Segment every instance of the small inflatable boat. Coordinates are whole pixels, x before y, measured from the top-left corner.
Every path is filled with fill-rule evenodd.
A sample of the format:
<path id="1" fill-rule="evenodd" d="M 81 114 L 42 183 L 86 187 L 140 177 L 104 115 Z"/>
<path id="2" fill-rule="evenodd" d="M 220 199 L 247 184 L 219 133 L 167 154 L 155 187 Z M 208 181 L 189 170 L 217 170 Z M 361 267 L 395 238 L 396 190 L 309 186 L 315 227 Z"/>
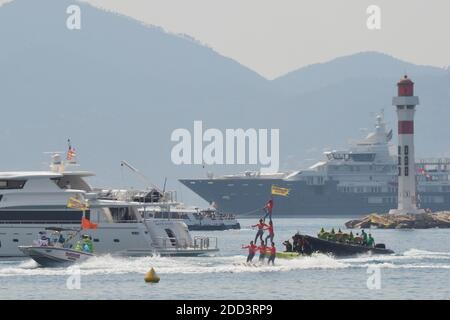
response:
<path id="1" fill-rule="evenodd" d="M 392 254 L 395 252 L 386 248 L 384 244 L 377 244 L 376 246 L 372 247 L 361 245 L 330 241 L 306 235 L 295 234 L 295 237 L 300 237 L 304 239 L 307 243 L 311 252 L 316 252 L 328 254 L 332 254 L 336 256 L 349 256 L 359 254 Z"/>

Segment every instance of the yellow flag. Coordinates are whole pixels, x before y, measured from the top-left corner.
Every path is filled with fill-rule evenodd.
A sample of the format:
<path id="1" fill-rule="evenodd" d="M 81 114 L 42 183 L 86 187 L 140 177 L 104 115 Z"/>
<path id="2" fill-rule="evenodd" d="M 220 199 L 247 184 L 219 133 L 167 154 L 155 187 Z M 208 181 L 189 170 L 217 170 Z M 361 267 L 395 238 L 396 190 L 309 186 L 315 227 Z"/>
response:
<path id="1" fill-rule="evenodd" d="M 73 197 L 70 197 L 68 200 L 67 207 L 73 209 L 86 210 L 90 207 L 85 202 Z"/>
<path id="2" fill-rule="evenodd" d="M 271 194 L 273 195 L 288 196 L 290 191 L 290 189 L 286 188 L 284 188 L 272 185 L 271 190 Z"/>

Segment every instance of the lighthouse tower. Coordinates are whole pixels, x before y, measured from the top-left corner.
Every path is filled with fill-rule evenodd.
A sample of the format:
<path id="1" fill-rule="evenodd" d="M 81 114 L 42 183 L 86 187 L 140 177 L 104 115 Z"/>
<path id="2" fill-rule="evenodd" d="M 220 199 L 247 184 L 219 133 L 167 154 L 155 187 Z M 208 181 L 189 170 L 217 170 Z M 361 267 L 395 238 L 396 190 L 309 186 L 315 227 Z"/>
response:
<path id="1" fill-rule="evenodd" d="M 393 98 L 393 105 L 396 106 L 398 119 L 398 208 L 389 211 L 390 214 L 412 214 L 423 213 L 424 211 L 417 208 L 416 185 L 415 160 L 414 155 L 414 120 L 415 108 L 419 103 L 418 97 L 414 95 L 414 84 L 406 75 L 397 83 L 398 89 L 398 95 Z"/>

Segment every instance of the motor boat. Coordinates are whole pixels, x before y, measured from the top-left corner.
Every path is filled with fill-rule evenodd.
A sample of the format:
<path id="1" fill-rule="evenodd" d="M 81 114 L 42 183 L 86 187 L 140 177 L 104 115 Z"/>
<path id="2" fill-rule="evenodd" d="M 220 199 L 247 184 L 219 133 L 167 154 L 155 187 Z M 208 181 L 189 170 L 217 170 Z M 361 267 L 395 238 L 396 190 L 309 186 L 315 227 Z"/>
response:
<path id="1" fill-rule="evenodd" d="M 294 236 L 294 240 L 301 239 L 305 241 L 309 252 L 315 252 L 327 254 L 331 254 L 335 256 L 348 256 L 360 254 L 393 254 L 394 251 L 387 249 L 385 245 L 380 243 L 374 246 L 374 247 L 356 244 L 334 241 L 330 241 L 307 235 L 297 234 Z"/>
<path id="2" fill-rule="evenodd" d="M 88 236 L 83 236 L 84 244 L 80 240 L 76 241 L 77 237 L 83 229 L 79 228 L 77 229 L 67 228 L 49 227 L 44 231 L 40 232 L 40 238 L 34 241 L 33 245 L 25 246 L 19 246 L 18 249 L 25 255 L 33 259 L 40 265 L 44 267 L 62 267 L 76 263 L 82 262 L 94 256 L 92 241 Z M 47 237 L 47 231 L 52 231 L 51 237 Z"/>
<path id="3" fill-rule="evenodd" d="M 217 208 L 212 207 L 204 209 L 199 209 L 198 207 L 188 206 L 176 200 L 176 193 L 172 191 L 164 191 L 163 195 L 160 190 L 152 189 L 144 191 L 138 190 L 101 189 L 97 190 L 100 199 L 108 199 L 132 201 L 143 204 L 139 210 L 145 219 L 160 219 L 179 220 L 184 222 L 188 227 L 190 231 L 220 231 L 234 229 L 240 229 L 240 224 L 233 214 L 220 212 Z"/>

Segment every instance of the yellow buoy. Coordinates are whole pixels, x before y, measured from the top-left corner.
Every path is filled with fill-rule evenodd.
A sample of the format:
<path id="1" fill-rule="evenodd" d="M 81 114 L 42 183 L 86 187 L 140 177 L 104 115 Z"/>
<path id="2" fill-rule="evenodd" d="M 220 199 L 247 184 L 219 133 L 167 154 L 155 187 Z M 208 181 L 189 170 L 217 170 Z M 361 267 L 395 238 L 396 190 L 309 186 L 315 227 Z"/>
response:
<path id="1" fill-rule="evenodd" d="M 160 280 L 160 278 L 156 273 L 154 269 L 155 268 L 151 268 L 146 274 L 144 280 L 149 283 L 158 283 Z"/>

